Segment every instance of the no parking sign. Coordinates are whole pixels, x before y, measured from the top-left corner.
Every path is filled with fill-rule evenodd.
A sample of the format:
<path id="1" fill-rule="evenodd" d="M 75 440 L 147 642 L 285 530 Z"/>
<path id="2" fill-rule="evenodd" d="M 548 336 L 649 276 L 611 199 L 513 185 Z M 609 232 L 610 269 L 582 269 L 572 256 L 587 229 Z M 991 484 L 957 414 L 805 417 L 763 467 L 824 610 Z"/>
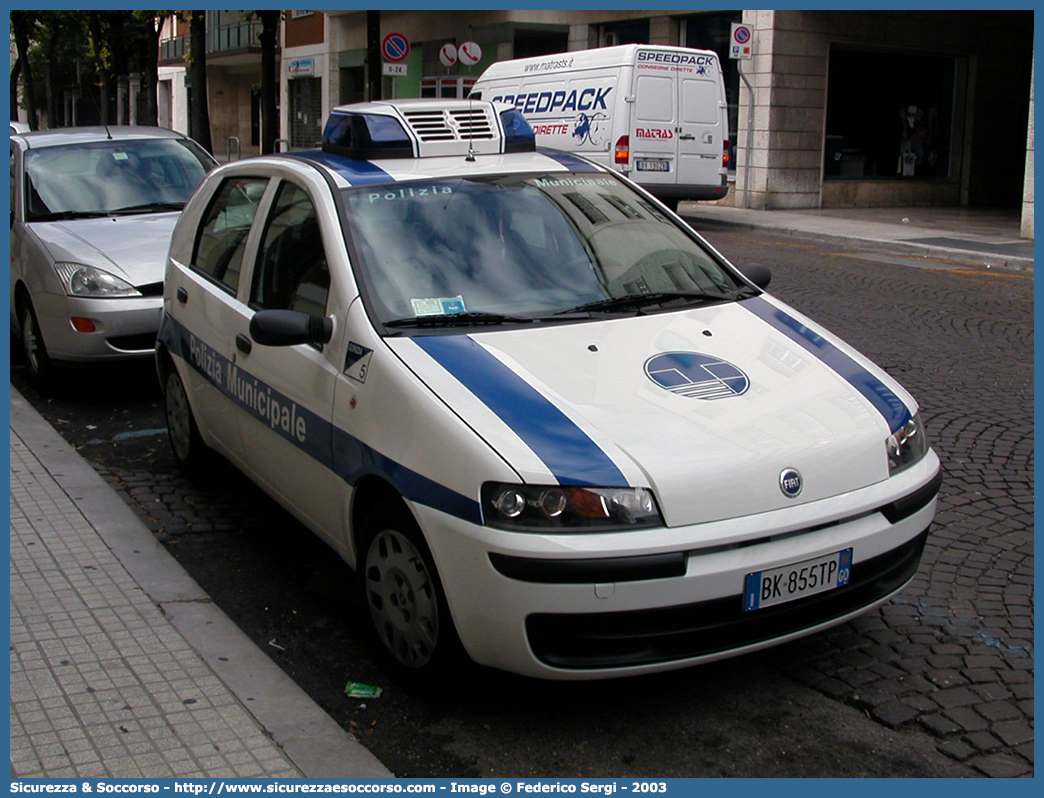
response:
<path id="1" fill-rule="evenodd" d="M 392 63 L 397 63 L 403 61 L 408 57 L 411 48 L 410 43 L 407 37 L 400 33 L 390 33 L 384 37 L 381 47 L 383 57 L 388 61 Z"/>
<path id="2" fill-rule="evenodd" d="M 753 47 L 753 35 L 752 28 L 748 25 L 740 23 L 732 23 L 731 27 L 730 48 L 730 59 L 751 59 Z"/>

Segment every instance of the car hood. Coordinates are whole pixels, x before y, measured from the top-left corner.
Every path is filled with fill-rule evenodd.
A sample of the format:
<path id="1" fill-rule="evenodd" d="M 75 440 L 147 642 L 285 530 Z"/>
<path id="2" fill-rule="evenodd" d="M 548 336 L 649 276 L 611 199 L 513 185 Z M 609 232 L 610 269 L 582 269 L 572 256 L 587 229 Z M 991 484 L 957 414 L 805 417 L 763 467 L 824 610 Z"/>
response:
<path id="1" fill-rule="evenodd" d="M 94 266 L 119 276 L 136 286 L 162 282 L 167 254 L 173 228 L 179 216 L 178 212 L 168 212 L 46 222 L 34 222 L 29 225 L 55 262 L 73 262 Z"/>
<path id="2" fill-rule="evenodd" d="M 857 490 L 888 478 L 884 439 L 912 416 L 916 403 L 899 385 L 862 356 L 779 301 L 764 295 L 739 302 L 627 319 L 456 335 L 422 336 L 387 340 L 412 370 L 515 469 L 523 481 L 538 484 L 630 485 L 651 487 L 669 526 L 705 522 L 743 515 L 766 512 Z M 781 488 L 784 471 L 800 471 L 802 488 L 795 497 Z"/>

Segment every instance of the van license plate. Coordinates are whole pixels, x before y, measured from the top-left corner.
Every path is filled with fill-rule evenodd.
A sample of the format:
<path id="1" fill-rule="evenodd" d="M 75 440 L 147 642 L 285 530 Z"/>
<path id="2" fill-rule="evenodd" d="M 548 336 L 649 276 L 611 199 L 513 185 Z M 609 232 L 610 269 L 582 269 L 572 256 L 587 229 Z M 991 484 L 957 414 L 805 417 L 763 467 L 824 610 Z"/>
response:
<path id="1" fill-rule="evenodd" d="M 850 579 L 853 553 L 852 547 L 839 552 L 766 571 L 746 574 L 744 586 L 744 611 L 751 611 L 783 603 L 830 590 L 846 585 Z"/>
<path id="2" fill-rule="evenodd" d="M 645 171 L 666 172 L 670 172 L 670 161 L 664 160 L 636 160 L 636 167 L 638 171 Z"/>

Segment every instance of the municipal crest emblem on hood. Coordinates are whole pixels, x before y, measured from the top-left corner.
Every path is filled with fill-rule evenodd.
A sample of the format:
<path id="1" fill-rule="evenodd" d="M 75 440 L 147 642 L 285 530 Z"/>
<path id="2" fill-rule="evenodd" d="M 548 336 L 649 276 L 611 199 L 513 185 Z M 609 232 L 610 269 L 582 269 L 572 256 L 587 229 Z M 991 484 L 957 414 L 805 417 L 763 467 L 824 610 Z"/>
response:
<path id="1" fill-rule="evenodd" d="M 645 372 L 649 378 L 663 389 L 684 397 L 706 400 L 722 399 L 741 395 L 749 389 L 750 381 L 746 374 L 736 366 L 720 358 L 695 352 L 671 352 L 653 356 L 645 362 Z"/>

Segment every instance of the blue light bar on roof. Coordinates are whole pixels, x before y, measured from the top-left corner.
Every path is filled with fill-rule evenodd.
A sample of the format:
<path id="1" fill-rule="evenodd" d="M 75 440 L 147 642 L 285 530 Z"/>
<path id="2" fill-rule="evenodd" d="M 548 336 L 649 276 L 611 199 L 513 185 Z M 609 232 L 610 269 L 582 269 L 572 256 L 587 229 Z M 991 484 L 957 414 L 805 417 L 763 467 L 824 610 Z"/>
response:
<path id="1" fill-rule="evenodd" d="M 535 151 L 535 134 L 529 123 L 517 109 L 511 109 L 502 112 L 499 117 L 504 131 L 505 143 L 505 152 Z"/>
<path id="2" fill-rule="evenodd" d="M 365 160 L 377 158 L 414 158 L 413 143 L 399 120 L 393 117 L 378 114 L 342 113 L 335 112 L 330 115 L 323 134 L 323 150 L 344 155 L 351 158 Z"/>

